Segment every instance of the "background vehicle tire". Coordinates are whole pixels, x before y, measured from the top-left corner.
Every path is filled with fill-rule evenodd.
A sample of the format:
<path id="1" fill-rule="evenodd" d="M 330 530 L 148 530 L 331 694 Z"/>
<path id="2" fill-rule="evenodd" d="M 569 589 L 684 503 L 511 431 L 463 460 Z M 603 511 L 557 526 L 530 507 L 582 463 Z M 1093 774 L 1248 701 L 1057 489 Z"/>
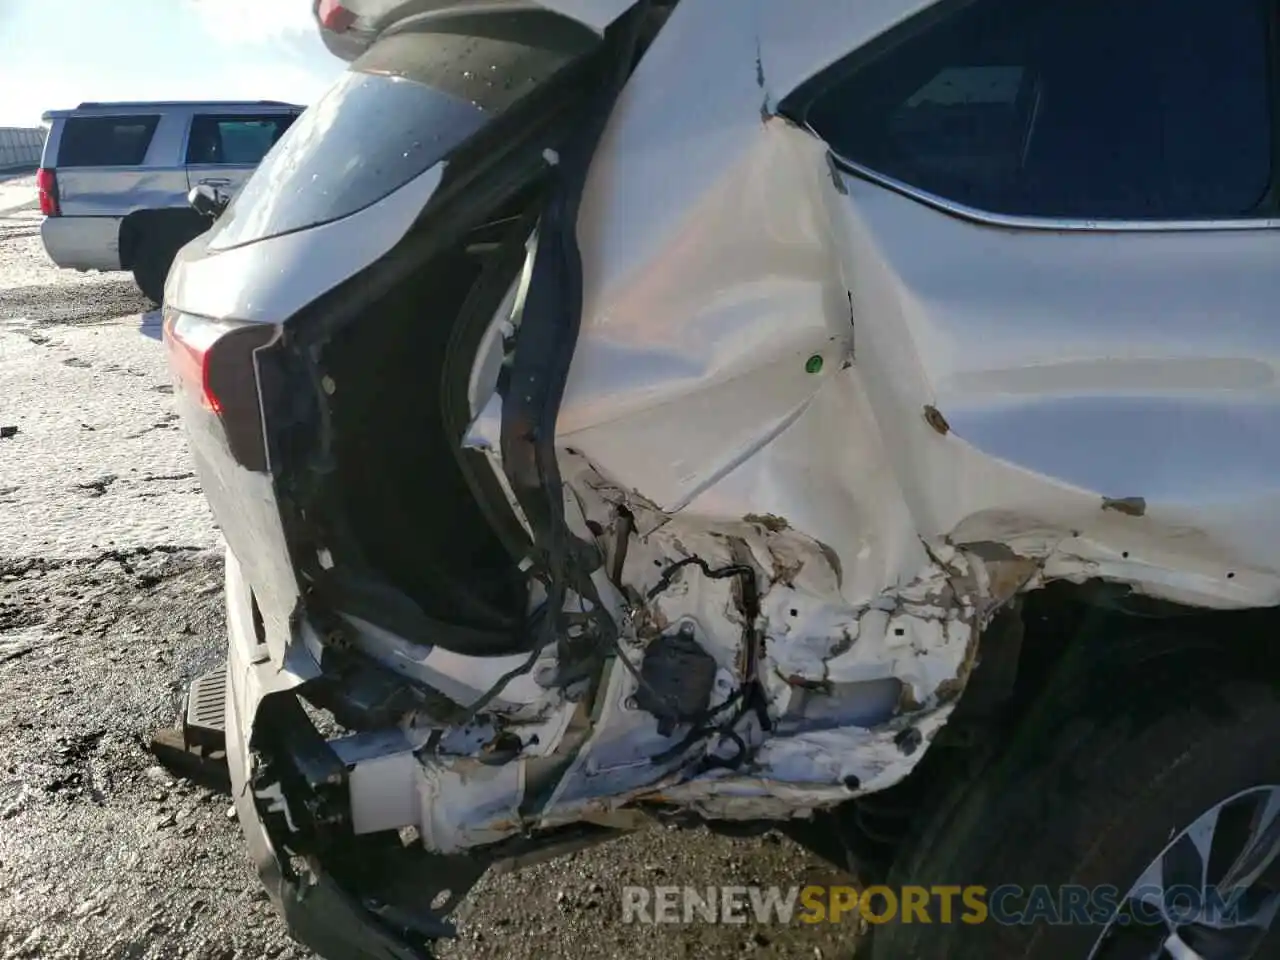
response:
<path id="1" fill-rule="evenodd" d="M 168 273 L 176 254 L 182 243 L 170 237 L 158 234 L 144 239 L 138 251 L 133 269 L 133 274 L 136 284 L 144 295 L 158 305 L 162 303 L 164 286 Z"/>
<path id="2" fill-rule="evenodd" d="M 1077 645 L 1014 735 L 1003 756 L 952 800 L 940 802 L 912 845 L 897 860 L 888 882 L 892 891 L 907 885 L 981 885 L 991 892 L 1003 885 L 1046 886 L 1056 895 L 1063 885 L 1116 888 L 1121 899 L 1177 835 L 1216 805 L 1250 787 L 1280 783 L 1280 699 L 1273 662 L 1262 662 L 1265 637 L 1234 654 L 1195 636 L 1162 634 Z M 1003 925 L 990 918 L 981 924 L 939 923 L 937 899 L 929 901 L 933 923 L 901 923 L 901 916 L 873 928 L 871 960 L 1089 960 L 1104 923 Z M 1276 924 L 1256 958 L 1280 956 Z M 1207 872 L 1211 884 L 1226 866 L 1211 860 Z M 1273 863 L 1270 882 L 1280 885 Z"/>

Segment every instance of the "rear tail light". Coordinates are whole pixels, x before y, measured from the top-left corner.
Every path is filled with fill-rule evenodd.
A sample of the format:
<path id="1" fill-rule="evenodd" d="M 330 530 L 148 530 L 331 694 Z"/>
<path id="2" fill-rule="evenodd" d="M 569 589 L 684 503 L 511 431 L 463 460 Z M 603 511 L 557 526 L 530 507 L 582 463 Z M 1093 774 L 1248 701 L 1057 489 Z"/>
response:
<path id="1" fill-rule="evenodd" d="M 340 0 L 321 0 L 318 12 L 319 20 L 324 28 L 336 33 L 343 33 L 355 23 L 356 15 L 341 5 Z"/>
<path id="2" fill-rule="evenodd" d="M 36 182 L 41 213 L 45 216 L 50 217 L 60 216 L 60 203 L 58 193 L 57 177 L 55 170 L 48 168 L 40 168 L 37 173 Z"/>
<path id="3" fill-rule="evenodd" d="M 163 326 L 163 338 L 167 348 L 169 363 L 179 385 L 197 399 L 206 410 L 216 414 L 223 413 L 223 403 L 214 390 L 210 376 L 213 345 L 232 328 L 227 324 L 167 311 Z"/>
<path id="4" fill-rule="evenodd" d="M 265 444 L 255 351 L 271 342 L 279 330 L 272 324 L 212 320 L 182 313 L 166 306 L 163 327 L 163 337 L 177 390 L 219 421 L 233 458 L 253 470 L 265 469 Z"/>

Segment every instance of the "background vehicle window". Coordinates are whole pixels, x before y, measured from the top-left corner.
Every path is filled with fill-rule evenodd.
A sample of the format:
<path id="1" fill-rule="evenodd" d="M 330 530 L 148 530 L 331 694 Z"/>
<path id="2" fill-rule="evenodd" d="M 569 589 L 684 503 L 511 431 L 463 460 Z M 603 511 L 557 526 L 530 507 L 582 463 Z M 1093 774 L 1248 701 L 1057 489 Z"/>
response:
<path id="1" fill-rule="evenodd" d="M 144 160 L 159 119 L 155 114 L 123 117 L 72 117 L 66 120 L 58 152 L 57 167 L 118 166 L 140 165 Z"/>
<path id="2" fill-rule="evenodd" d="M 256 166 L 296 118 L 292 114 L 280 116 L 223 118 L 200 116 L 194 117 L 188 142 L 187 164 L 226 164 Z"/>
<path id="3" fill-rule="evenodd" d="M 997 213 L 1066 218 L 1141 219 L 1228 218 L 1270 212 L 1272 123 L 1269 76 L 1270 0 L 978 0 L 924 26 L 911 23 L 833 71 L 839 78 L 810 105 L 806 119 L 838 154 L 913 186 L 966 205 Z"/>

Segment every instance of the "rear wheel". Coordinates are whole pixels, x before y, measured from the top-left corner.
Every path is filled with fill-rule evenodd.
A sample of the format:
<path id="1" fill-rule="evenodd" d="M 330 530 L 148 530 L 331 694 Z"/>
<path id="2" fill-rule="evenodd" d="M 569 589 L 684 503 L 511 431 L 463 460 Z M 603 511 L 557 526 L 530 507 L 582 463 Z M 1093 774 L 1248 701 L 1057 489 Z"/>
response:
<path id="1" fill-rule="evenodd" d="M 1280 934 L 1274 922 L 1280 897 L 1280 701 L 1270 665 L 1235 662 L 1218 646 L 1164 634 L 1077 650 L 1012 741 L 1004 756 L 954 803 L 944 804 L 895 866 L 889 887 L 946 885 L 985 886 L 988 915 L 982 923 L 951 922 L 904 922 L 900 915 L 874 930 L 872 960 L 1161 960 L 1260 960 L 1280 956 Z"/>
<path id="2" fill-rule="evenodd" d="M 166 278 L 178 251 L 210 226 L 208 220 L 186 211 L 173 214 L 156 216 L 138 229 L 133 268 L 135 282 L 144 295 L 158 305 L 162 302 Z"/>
<path id="3" fill-rule="evenodd" d="M 144 295 L 157 305 L 162 302 L 164 285 L 167 275 L 180 244 L 161 236 L 157 235 L 145 238 L 138 251 L 133 269 L 135 283 Z"/>

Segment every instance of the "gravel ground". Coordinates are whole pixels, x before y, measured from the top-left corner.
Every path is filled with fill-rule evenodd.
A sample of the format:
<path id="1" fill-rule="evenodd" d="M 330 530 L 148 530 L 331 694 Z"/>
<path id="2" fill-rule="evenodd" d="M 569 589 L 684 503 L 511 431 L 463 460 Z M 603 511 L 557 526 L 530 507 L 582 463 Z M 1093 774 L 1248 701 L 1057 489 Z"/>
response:
<path id="1" fill-rule="evenodd" d="M 81 275 L 52 267 L 40 245 L 32 179 L 0 180 L 0 492 L 0 958 L 300 958 L 312 956 L 287 938 L 246 862 L 227 797 L 170 775 L 146 752 L 148 733 L 175 720 L 186 683 L 218 662 L 223 644 L 220 537 L 201 497 L 172 407 L 156 317 L 125 275 Z M 440 950 L 448 958 L 700 957 L 827 958 L 852 956 L 852 929 L 790 925 L 631 925 L 620 922 L 623 885 L 799 884 L 839 879 L 784 838 L 730 840 L 707 832 L 655 829 L 577 855 L 484 881 L 460 913 L 461 937 Z"/>

